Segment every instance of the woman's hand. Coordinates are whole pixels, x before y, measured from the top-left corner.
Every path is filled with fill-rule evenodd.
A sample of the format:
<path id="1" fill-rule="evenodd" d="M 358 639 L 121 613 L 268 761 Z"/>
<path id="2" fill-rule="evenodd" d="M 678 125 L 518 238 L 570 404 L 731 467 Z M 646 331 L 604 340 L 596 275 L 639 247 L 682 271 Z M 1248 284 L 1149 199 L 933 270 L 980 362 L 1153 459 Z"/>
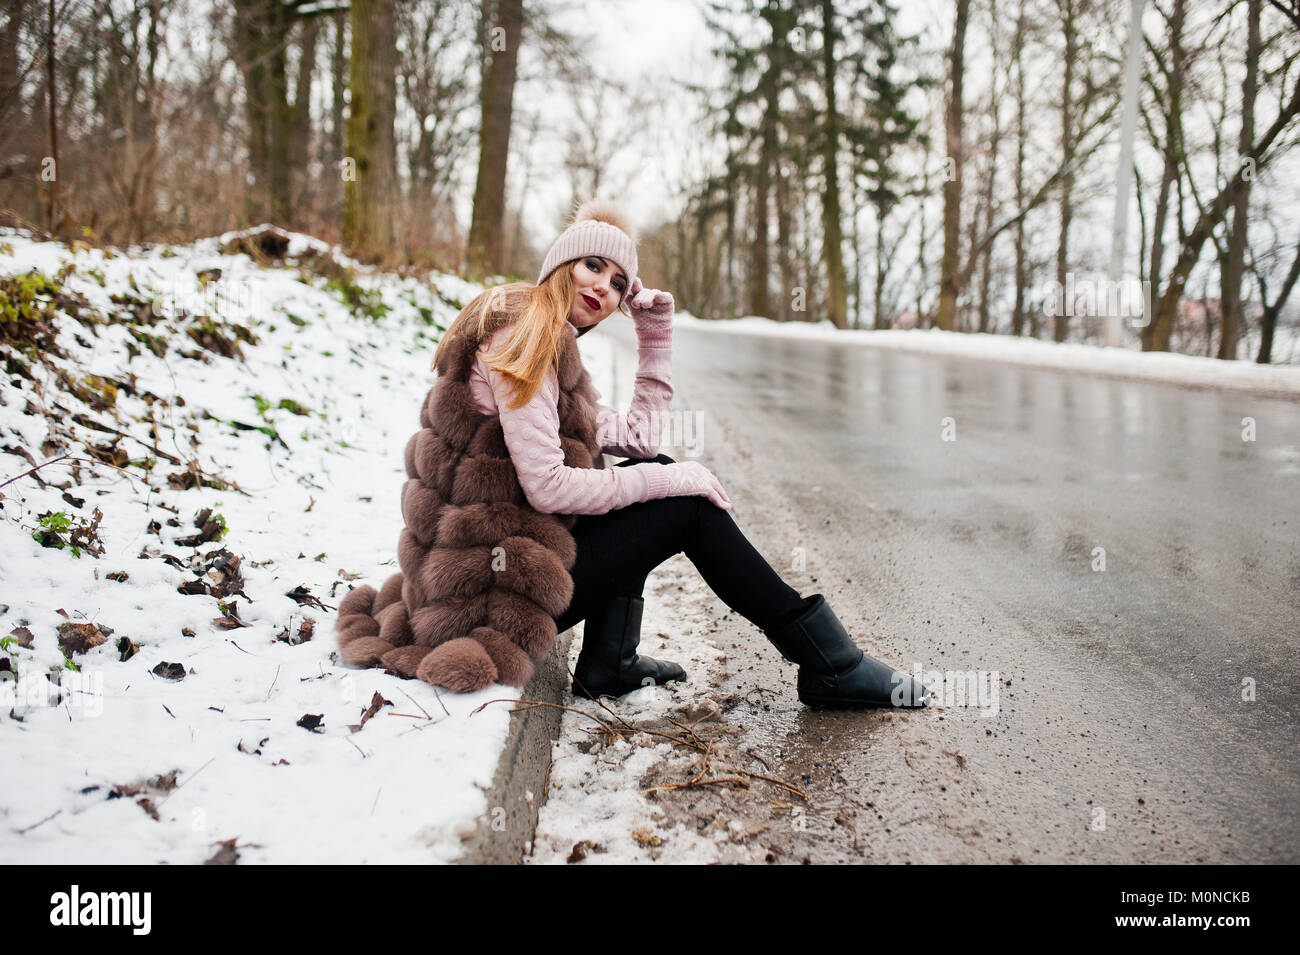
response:
<path id="1" fill-rule="evenodd" d="M 626 299 L 631 316 L 638 328 L 644 327 L 648 330 L 656 330 L 671 327 L 675 305 L 674 298 L 669 292 L 655 289 L 648 289 L 643 286 L 638 275 L 633 281 L 627 293 Z"/>
<path id="2" fill-rule="evenodd" d="M 670 480 L 667 497 L 701 495 L 706 496 L 718 507 L 728 511 L 732 506 L 718 478 L 707 468 L 698 462 L 688 461 L 664 465 L 668 470 Z"/>

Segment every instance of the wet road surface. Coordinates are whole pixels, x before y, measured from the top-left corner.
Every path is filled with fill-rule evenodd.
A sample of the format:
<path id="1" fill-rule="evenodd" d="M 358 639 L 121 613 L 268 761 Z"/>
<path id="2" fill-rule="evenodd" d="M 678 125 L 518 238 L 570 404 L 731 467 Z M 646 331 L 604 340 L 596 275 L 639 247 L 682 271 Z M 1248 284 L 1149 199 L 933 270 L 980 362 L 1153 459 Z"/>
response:
<path id="1" fill-rule="evenodd" d="M 805 594 L 821 591 L 860 647 L 908 673 L 920 669 L 942 704 L 925 711 L 812 712 L 796 700 L 795 673 L 754 626 L 714 600 L 729 671 L 715 693 L 739 742 L 809 795 L 809 803 L 702 793 L 684 812 L 748 811 L 755 836 L 754 857 L 773 862 L 1300 862 L 1299 664 L 1300 622 L 1300 404 L 1279 399 L 1018 367 L 990 361 L 677 328 L 674 346 L 674 408 L 702 427 L 666 431 L 664 451 L 679 460 L 699 459 L 717 473 L 732 500 L 736 522 L 785 579 Z M 603 330 L 634 350 L 631 327 Z"/>

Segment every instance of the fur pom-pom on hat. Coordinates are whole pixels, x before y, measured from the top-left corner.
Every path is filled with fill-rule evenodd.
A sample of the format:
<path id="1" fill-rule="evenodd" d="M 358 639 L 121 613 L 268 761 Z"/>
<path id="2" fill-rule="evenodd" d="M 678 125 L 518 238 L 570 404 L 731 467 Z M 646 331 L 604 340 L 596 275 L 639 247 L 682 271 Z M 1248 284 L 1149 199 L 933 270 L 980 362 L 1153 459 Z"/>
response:
<path id="1" fill-rule="evenodd" d="M 627 281 L 623 294 L 631 287 L 636 277 L 638 263 L 634 230 L 616 204 L 606 199 L 592 198 L 581 203 L 574 212 L 572 221 L 547 252 L 537 282 L 539 286 L 557 268 L 566 262 L 589 255 L 598 255 L 613 261 L 626 273 Z"/>
<path id="2" fill-rule="evenodd" d="M 619 229 L 635 242 L 637 238 L 635 231 L 621 210 L 613 201 L 601 198 L 591 198 L 581 203 L 573 213 L 570 224 L 575 224 L 584 220 L 593 220 L 611 225 Z"/>

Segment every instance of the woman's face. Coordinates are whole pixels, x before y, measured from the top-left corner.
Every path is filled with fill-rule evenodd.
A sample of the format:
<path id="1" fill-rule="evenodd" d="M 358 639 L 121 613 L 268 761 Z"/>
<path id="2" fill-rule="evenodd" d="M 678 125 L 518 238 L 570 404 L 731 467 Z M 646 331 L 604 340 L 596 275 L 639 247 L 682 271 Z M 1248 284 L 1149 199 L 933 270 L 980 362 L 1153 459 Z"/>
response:
<path id="1" fill-rule="evenodd" d="M 572 268 L 574 294 L 569 321 L 580 329 L 598 324 L 616 310 L 627 287 L 627 276 L 614 262 L 599 256 L 592 255 L 573 261 Z"/>

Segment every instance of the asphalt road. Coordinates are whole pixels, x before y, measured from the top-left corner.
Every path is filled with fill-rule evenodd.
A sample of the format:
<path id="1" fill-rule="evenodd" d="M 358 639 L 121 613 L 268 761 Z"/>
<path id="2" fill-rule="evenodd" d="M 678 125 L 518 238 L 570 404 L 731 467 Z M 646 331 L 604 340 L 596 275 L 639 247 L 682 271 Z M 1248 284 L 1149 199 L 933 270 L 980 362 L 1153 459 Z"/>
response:
<path id="1" fill-rule="evenodd" d="M 665 436 L 699 440 L 697 459 L 717 472 L 733 503 L 736 522 L 787 580 L 805 594 L 822 591 L 860 647 L 903 670 L 933 671 L 927 685 L 948 698 L 926 712 L 816 712 L 796 701 L 793 666 L 783 661 L 756 627 L 716 601 L 730 671 L 716 693 L 746 747 L 810 795 L 805 807 L 750 800 L 767 861 L 1030 862 L 1300 862 L 1300 698 L 1297 687 L 1300 616 L 1300 407 L 1294 401 L 1034 369 L 988 361 L 676 328 L 674 347 L 675 407 L 702 428 Z M 601 330 L 634 349 L 631 327 Z M 1254 418 L 1255 441 L 1242 440 L 1245 417 Z M 681 444 L 662 449 L 680 460 L 692 459 Z"/>

